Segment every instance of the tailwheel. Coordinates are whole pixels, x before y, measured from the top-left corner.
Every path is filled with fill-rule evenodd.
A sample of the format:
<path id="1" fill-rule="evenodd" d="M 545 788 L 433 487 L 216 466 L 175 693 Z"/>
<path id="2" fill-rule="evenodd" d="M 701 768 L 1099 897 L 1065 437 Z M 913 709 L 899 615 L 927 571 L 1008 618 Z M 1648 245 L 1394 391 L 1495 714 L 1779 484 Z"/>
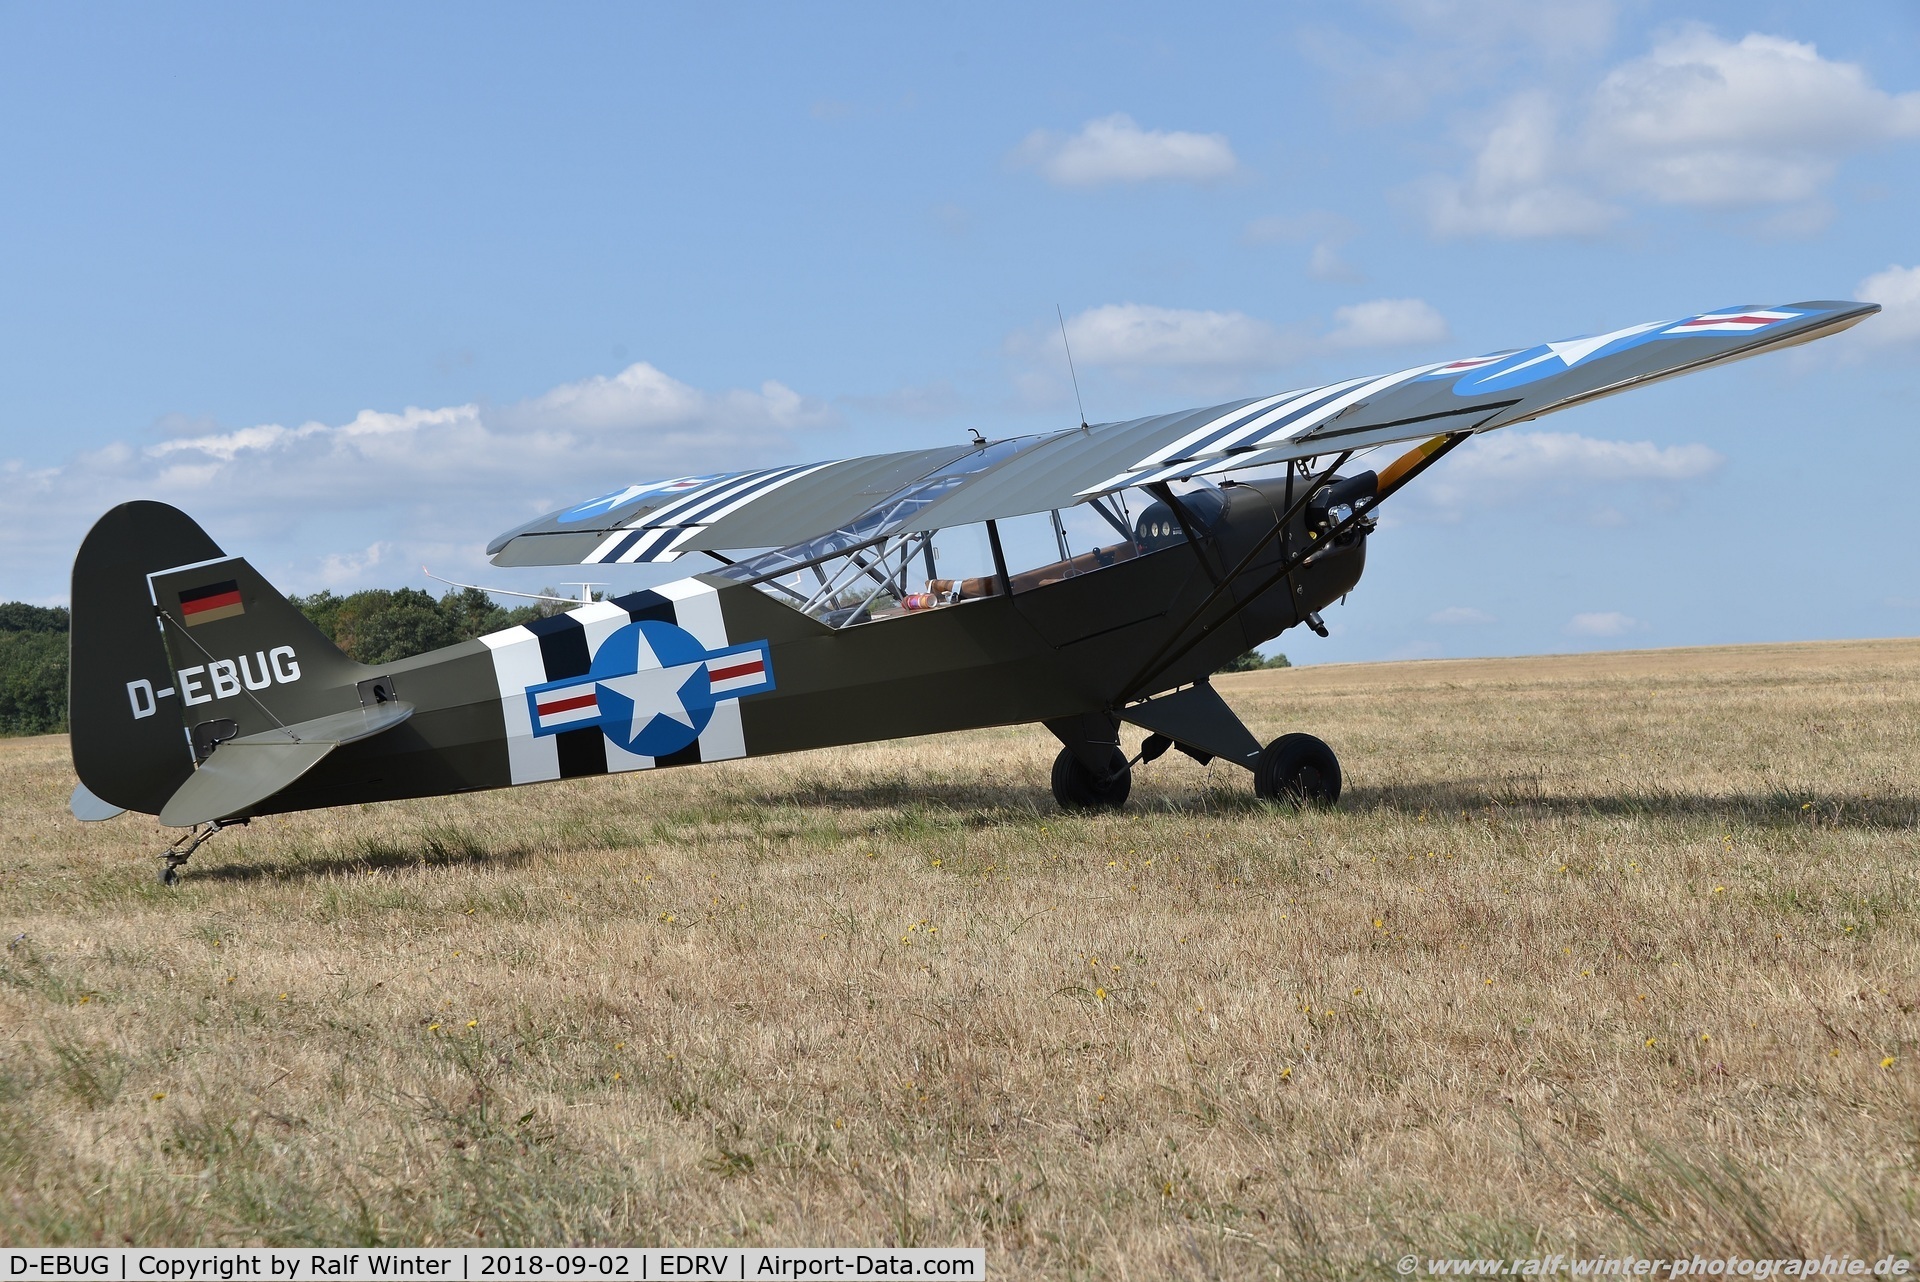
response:
<path id="1" fill-rule="evenodd" d="M 1337 801 L 1341 788 L 1341 772 L 1337 758 L 1331 748 L 1316 736 L 1294 732 L 1276 739 L 1261 752 L 1254 769 L 1255 793 L 1264 800 L 1289 802 L 1297 808 L 1309 805 L 1330 806 Z"/>
<path id="2" fill-rule="evenodd" d="M 1085 765 L 1071 749 L 1062 749 L 1054 762 L 1051 780 L 1053 796 L 1064 811 L 1118 810 L 1124 805 L 1130 793 L 1131 768 L 1124 754 L 1116 747 L 1113 752 L 1110 768 L 1105 774 L 1098 774 Z"/>
<path id="3" fill-rule="evenodd" d="M 218 820 L 195 826 L 186 834 L 176 840 L 162 856 L 163 864 L 159 874 L 160 885 L 171 887 L 177 885 L 180 879 L 179 870 L 198 849 L 225 827 L 247 823 L 246 819 L 233 820 Z"/>

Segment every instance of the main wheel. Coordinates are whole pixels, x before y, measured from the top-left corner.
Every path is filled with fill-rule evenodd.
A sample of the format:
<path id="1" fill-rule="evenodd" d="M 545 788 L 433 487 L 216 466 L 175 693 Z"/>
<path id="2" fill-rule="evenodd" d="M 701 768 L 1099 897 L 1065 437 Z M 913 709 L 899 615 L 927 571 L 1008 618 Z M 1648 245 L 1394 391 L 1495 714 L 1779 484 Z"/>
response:
<path id="1" fill-rule="evenodd" d="M 1108 773 L 1103 777 L 1090 770 L 1071 749 L 1062 749 L 1053 766 L 1051 781 L 1053 796 L 1064 811 L 1117 810 L 1123 806 L 1130 794 L 1131 772 L 1125 757 L 1116 746 Z"/>
<path id="2" fill-rule="evenodd" d="M 1341 792 L 1341 770 L 1335 754 L 1323 741 L 1309 734 L 1292 733 L 1274 740 L 1261 753 L 1254 770 L 1255 794 L 1265 800 L 1291 802 L 1296 808 L 1307 805 L 1332 806 Z"/>

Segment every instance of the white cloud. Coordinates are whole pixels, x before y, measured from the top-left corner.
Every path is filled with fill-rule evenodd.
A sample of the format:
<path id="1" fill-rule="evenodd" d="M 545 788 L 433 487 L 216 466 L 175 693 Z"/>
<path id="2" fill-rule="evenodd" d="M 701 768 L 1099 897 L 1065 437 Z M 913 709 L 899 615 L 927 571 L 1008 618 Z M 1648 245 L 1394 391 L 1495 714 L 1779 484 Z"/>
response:
<path id="1" fill-rule="evenodd" d="M 1574 614 L 1566 626 L 1565 631 L 1572 635 L 1594 637 L 1615 637 L 1645 626 L 1638 620 L 1619 611 Z"/>
<path id="2" fill-rule="evenodd" d="M 1410 510 L 1446 520 L 1458 519 L 1463 513 L 1550 498 L 1563 510 L 1594 524 L 1617 524 L 1625 519 L 1614 505 L 1599 500 L 1608 490 L 1624 486 L 1669 487 L 1706 478 L 1723 466 L 1726 458 L 1703 444 L 1658 445 L 1651 442 L 1608 441 L 1571 433 L 1507 428 L 1472 438 L 1409 492 Z"/>
<path id="3" fill-rule="evenodd" d="M 1315 241 L 1306 268 L 1308 276 L 1313 279 L 1340 283 L 1354 283 L 1364 279 L 1363 274 L 1342 258 L 1340 249 L 1359 230 L 1349 219 L 1327 210 L 1313 210 L 1293 216 L 1268 215 L 1252 219 L 1243 227 L 1242 242 L 1249 245 L 1260 246 L 1289 242 Z"/>
<path id="4" fill-rule="evenodd" d="M 1141 182 L 1159 180 L 1203 182 L 1224 178 L 1234 173 L 1239 165 L 1225 134 L 1141 129 L 1128 114 L 1118 113 L 1088 122 L 1077 134 L 1063 137 L 1046 130 L 1034 131 L 1015 151 L 1012 158 L 1015 164 L 1033 167 L 1055 185 L 1081 187 L 1116 182 Z"/>
<path id="5" fill-rule="evenodd" d="M 1879 316 L 1871 318 L 1856 330 L 1868 340 L 1883 343 L 1905 342 L 1920 339 L 1920 266 L 1904 267 L 1894 265 L 1861 281 L 1853 294 L 1857 300 L 1879 303 L 1884 309 Z"/>
<path id="6" fill-rule="evenodd" d="M 1375 300 L 1337 308 L 1334 314 L 1335 326 L 1326 339 L 1331 346 L 1342 348 L 1420 345 L 1445 340 L 1451 336 L 1446 320 L 1437 309 L 1420 298 Z"/>
<path id="7" fill-rule="evenodd" d="M 1096 306 L 1067 319 L 1066 326 L 1075 359 L 1089 365 L 1130 366 L 1261 366 L 1281 363 L 1300 354 L 1296 345 L 1271 324 L 1237 311 L 1187 310 L 1132 303 Z"/>
<path id="8" fill-rule="evenodd" d="M 358 553 L 331 553 L 322 557 L 318 575 L 321 584 L 327 588 L 350 587 L 369 581 L 370 572 L 387 561 L 393 545 L 385 541 L 376 541 Z"/>
<path id="9" fill-rule="evenodd" d="M 1422 115 L 1432 101 L 1485 85 L 1509 82 L 1518 74 L 1538 74 L 1562 64 L 1576 65 L 1603 54 L 1615 34 L 1615 5 L 1607 0 L 1392 0 L 1367 7 L 1388 9 L 1409 30 L 1397 44 L 1373 23 L 1364 37 L 1331 22 L 1310 26 L 1300 35 L 1303 52 L 1338 77 L 1345 114 L 1370 121 L 1408 120 Z"/>
<path id="10" fill-rule="evenodd" d="M 1497 621 L 1495 616 L 1476 608 L 1460 606 L 1448 607 L 1429 615 L 1427 621 L 1434 624 L 1448 626 L 1487 625 Z"/>
<path id="11" fill-rule="evenodd" d="M 1823 198 L 1814 198 L 1798 204 L 1786 205 L 1757 219 L 1751 228 L 1759 239 L 1773 241 L 1806 240 L 1819 234 L 1831 225 L 1838 213 L 1831 202 Z"/>
<path id="12" fill-rule="evenodd" d="M 1663 203 L 1702 205 L 1756 205 L 1803 201 L 1819 194 L 1846 153 L 1892 139 L 1920 136 L 1920 92 L 1891 95 L 1877 88 L 1861 66 L 1822 59 L 1813 45 L 1753 32 L 1733 43 L 1704 28 L 1691 28 L 1658 43 L 1648 55 L 1619 66 L 1604 78 L 1594 96 L 1587 141 L 1595 168 L 1619 184 Z"/>
<path id="13" fill-rule="evenodd" d="M 921 385 L 904 385 L 879 395 L 848 395 L 837 399 L 861 411 L 891 417 L 925 420 L 948 418 L 960 412 L 966 405 L 965 397 L 951 384 L 943 379 Z"/>
<path id="14" fill-rule="evenodd" d="M 1448 237 L 1482 235 L 1511 238 L 1597 235 L 1621 218 L 1623 211 L 1579 189 L 1569 178 L 1570 161 L 1559 135 L 1557 107 L 1545 94 L 1523 93 L 1509 100 L 1479 139 L 1475 160 L 1465 178 L 1435 177 L 1422 187 L 1431 228 L 1438 235 Z"/>
<path id="15" fill-rule="evenodd" d="M 1356 283 L 1362 281 L 1365 276 L 1340 256 L 1337 243 L 1329 240 L 1316 244 L 1308 259 L 1307 274 L 1312 279 L 1336 283 Z"/>
<path id="16" fill-rule="evenodd" d="M 1632 442 L 1601 440 L 1574 433 L 1543 431 L 1516 432 L 1508 430 L 1477 436 L 1459 455 L 1456 470 L 1476 479 L 1513 484 L 1542 485 L 1558 480 L 1678 482 L 1702 478 L 1724 465 L 1725 457 L 1703 444 L 1661 445 L 1643 441 Z"/>
<path id="17" fill-rule="evenodd" d="M 774 381 L 756 390 L 698 390 L 640 362 L 615 375 L 586 378 L 517 404 L 363 411 L 345 424 L 260 425 L 178 436 L 143 446 L 122 442 L 76 455 L 57 467 L 29 469 L 16 461 L 0 467 L 10 498 L 0 513 L 0 538 L 15 558 L 63 567 L 93 515 L 131 497 L 159 498 L 219 527 L 239 551 L 277 559 L 289 590 L 354 584 L 389 571 L 406 574 L 426 556 L 472 561 L 486 538 L 535 514 L 622 483 L 786 460 L 794 431 L 831 422 L 830 410 Z M 323 546 L 360 546 L 364 551 L 346 554 L 305 551 L 297 533 L 304 522 L 316 522 L 315 541 Z"/>
<path id="18" fill-rule="evenodd" d="M 1317 335 L 1304 326 L 1281 327 L 1237 310 L 1179 309 L 1130 302 L 1095 306 L 1064 319 L 1074 361 L 1083 369 L 1101 367 L 1123 371 L 1188 371 L 1212 380 L 1227 372 L 1282 368 L 1316 356 L 1359 349 L 1432 343 L 1450 336 L 1446 320 L 1434 307 L 1420 299 L 1383 299 L 1337 308 L 1332 329 Z M 1003 350 L 1037 377 L 1015 377 L 1031 386 L 1032 398 L 1053 399 L 1064 385 L 1059 329 L 1044 323 L 1009 335 Z M 1210 394 L 1204 388 L 1188 388 L 1196 395 Z"/>
<path id="19" fill-rule="evenodd" d="M 1489 122 L 1468 136 L 1475 158 L 1464 175 L 1432 177 L 1418 186 L 1432 230 L 1440 236 L 1542 237 L 1594 235 L 1625 215 L 1615 197 L 1695 207 L 1786 207 L 1755 226 L 1765 236 L 1804 236 L 1819 231 L 1832 216 L 1821 194 L 1849 153 L 1920 135 L 1920 91 L 1893 94 L 1880 90 L 1859 65 L 1822 58 L 1813 45 L 1753 32 L 1734 42 L 1699 26 L 1662 38 L 1647 54 L 1614 67 L 1589 93 L 1575 128 L 1561 129 L 1562 101 L 1543 91 L 1527 91 L 1510 98 Z"/>

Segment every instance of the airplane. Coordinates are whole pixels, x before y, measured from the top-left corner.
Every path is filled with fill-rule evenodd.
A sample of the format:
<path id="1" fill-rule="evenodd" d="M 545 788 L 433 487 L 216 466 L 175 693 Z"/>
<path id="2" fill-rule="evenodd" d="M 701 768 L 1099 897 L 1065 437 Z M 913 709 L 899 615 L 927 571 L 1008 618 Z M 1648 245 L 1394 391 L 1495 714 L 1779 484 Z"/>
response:
<path id="1" fill-rule="evenodd" d="M 1871 303 L 1817 301 L 1729 308 L 1582 337 L 1127 421 L 848 459 L 631 484 L 504 532 L 487 548 L 495 566 L 653 566 L 698 554 L 707 569 L 412 658 L 372 666 L 350 660 L 243 558 L 227 554 L 190 517 L 159 501 L 126 502 L 101 516 L 77 550 L 72 581 L 70 716 L 74 816 L 91 822 L 134 810 L 186 831 L 163 856 L 164 883 L 218 830 L 274 813 L 491 789 L 1010 724 L 1041 723 L 1061 741 L 1050 784 L 1062 809 L 1088 811 L 1124 806 L 1134 769 L 1175 749 L 1249 770 L 1257 797 L 1299 805 L 1337 802 L 1343 774 L 1332 748 L 1299 731 L 1261 744 L 1208 681 L 1226 662 L 1300 624 L 1325 636 L 1321 613 L 1357 586 L 1379 506 L 1471 437 L 1640 385 L 1838 333 L 1880 310 Z M 1380 468 L 1341 472 L 1357 455 L 1418 441 Z M 1121 745 L 1123 723 L 1146 732 L 1133 754 Z"/>

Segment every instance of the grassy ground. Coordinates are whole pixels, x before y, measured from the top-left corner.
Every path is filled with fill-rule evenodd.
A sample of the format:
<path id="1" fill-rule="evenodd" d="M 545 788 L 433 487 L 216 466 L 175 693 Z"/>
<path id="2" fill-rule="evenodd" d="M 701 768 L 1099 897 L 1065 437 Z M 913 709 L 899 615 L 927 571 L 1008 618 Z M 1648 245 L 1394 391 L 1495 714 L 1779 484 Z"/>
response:
<path id="1" fill-rule="evenodd" d="M 1311 728 L 1341 751 L 1349 786 L 1338 811 L 1298 816 L 1254 804 L 1245 773 L 1171 756 L 1140 773 L 1124 815 L 1065 817 L 1047 797 L 1050 740 L 1021 729 L 414 804 L 269 819 L 216 840 L 170 892 L 153 880 L 161 829 L 137 816 L 82 828 L 63 813 L 72 778 L 58 737 L 0 743 L 0 843 L 0 1241 L 36 1242 L 983 1244 L 1002 1276 L 1371 1276 L 1400 1253 L 1881 1254 L 1920 1249 L 1916 836 L 1920 819 L 1920 642 L 1901 641 L 1564 658 L 1299 669 L 1220 679 L 1259 733 Z"/>

